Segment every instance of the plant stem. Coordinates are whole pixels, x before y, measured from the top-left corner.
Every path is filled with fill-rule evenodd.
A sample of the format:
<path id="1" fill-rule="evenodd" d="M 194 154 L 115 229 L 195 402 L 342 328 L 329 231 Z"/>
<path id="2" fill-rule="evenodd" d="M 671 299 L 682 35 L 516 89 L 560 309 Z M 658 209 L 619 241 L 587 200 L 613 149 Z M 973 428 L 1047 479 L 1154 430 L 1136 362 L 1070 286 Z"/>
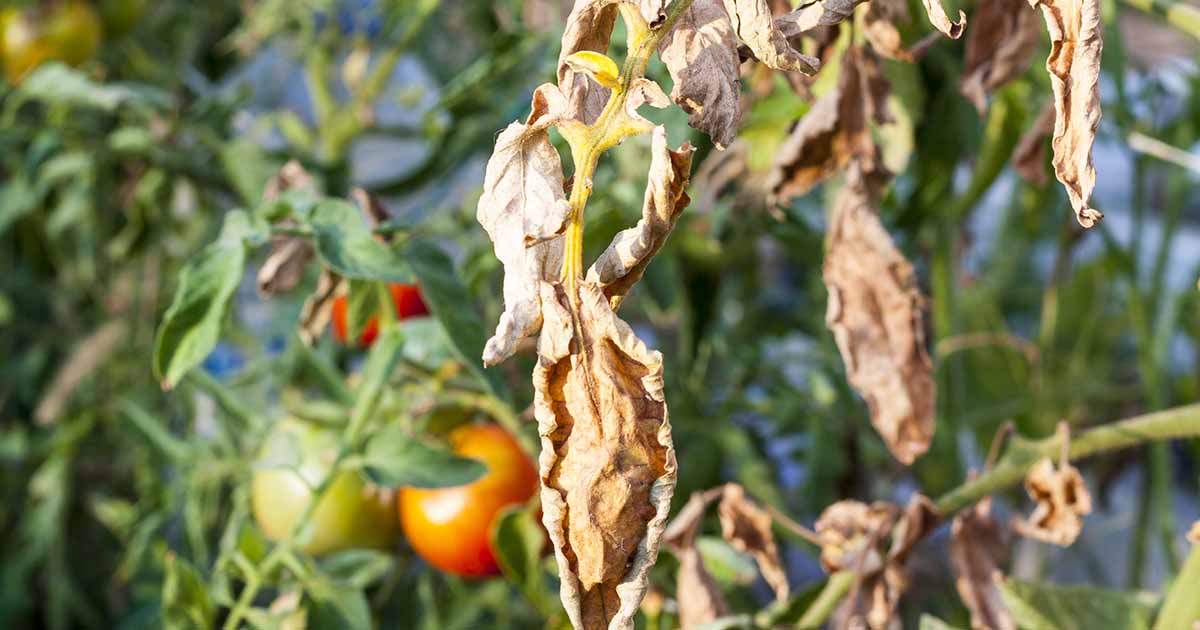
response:
<path id="1" fill-rule="evenodd" d="M 1153 441 L 1190 437 L 1200 437 L 1200 404 L 1193 404 L 1134 417 L 1092 429 L 1070 439 L 1069 458 L 1073 461 L 1105 451 L 1126 448 Z M 1054 436 L 1027 443 L 1021 450 L 1030 456 L 1004 457 L 994 469 L 945 494 L 936 501 L 936 506 L 942 517 L 947 517 L 987 496 L 1020 482 L 1040 457 L 1058 457 L 1061 436 Z"/>
<path id="2" fill-rule="evenodd" d="M 855 573 L 850 570 L 841 570 L 830 575 L 824 587 L 813 602 L 804 613 L 797 624 L 797 628 L 805 629 L 818 628 L 831 616 L 838 603 L 847 595 L 855 581 Z"/>

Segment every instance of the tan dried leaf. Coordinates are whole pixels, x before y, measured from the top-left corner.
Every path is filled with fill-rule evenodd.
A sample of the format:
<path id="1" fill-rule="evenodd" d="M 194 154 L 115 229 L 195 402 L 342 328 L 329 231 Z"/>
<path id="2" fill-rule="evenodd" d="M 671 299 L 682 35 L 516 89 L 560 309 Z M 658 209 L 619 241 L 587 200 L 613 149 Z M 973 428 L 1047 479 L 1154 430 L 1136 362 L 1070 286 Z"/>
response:
<path id="1" fill-rule="evenodd" d="M 578 51 L 590 51 L 606 53 L 617 16 L 617 8 L 615 0 L 576 0 L 567 20 L 562 39 L 557 72 L 558 84 L 570 102 L 568 117 L 590 124 L 594 122 L 611 96 L 611 90 L 589 80 L 585 74 L 577 72 L 566 63 L 566 59 Z"/>
<path id="2" fill-rule="evenodd" d="M 1090 494 L 1079 471 L 1069 463 L 1063 462 L 1057 469 L 1049 457 L 1039 461 L 1029 472 L 1025 481 L 1026 492 L 1037 504 L 1027 519 L 1016 518 L 1013 523 L 1014 529 L 1022 536 L 1065 547 L 1071 545 L 1082 531 L 1083 524 L 1082 516 L 1090 513 L 1092 508 Z"/>
<path id="3" fill-rule="evenodd" d="M 875 209 L 878 193 L 857 164 L 852 164 L 831 216 L 823 277 L 829 292 L 826 319 L 845 363 L 849 384 L 867 400 L 872 423 L 898 461 L 909 465 L 929 448 L 934 430 L 934 387 L 932 365 L 925 346 L 923 312 L 925 304 L 917 286 L 915 273 L 882 225 Z"/>
<path id="4" fill-rule="evenodd" d="M 886 58 L 904 61 L 912 61 L 911 53 L 904 46 L 898 24 L 905 24 L 911 21 L 911 17 L 906 0 L 872 0 L 864 17 L 864 35 L 874 51 Z"/>
<path id="5" fill-rule="evenodd" d="M 676 464 L 663 390 L 661 353 L 651 351 L 613 311 L 601 287 L 582 281 L 573 297 L 565 286 L 542 282 L 540 291 L 544 320 L 538 347 L 539 360 L 534 372 L 535 410 L 542 442 L 541 460 L 543 521 L 554 545 L 561 578 L 561 596 L 571 622 L 579 629 L 632 629 L 634 616 L 647 587 L 648 571 L 656 559 L 676 480 Z M 578 319 L 573 321 L 572 301 L 578 301 Z"/>
<path id="6" fill-rule="evenodd" d="M 778 601 L 786 600 L 789 593 L 788 581 L 771 528 L 773 519 L 768 512 L 757 505 L 747 496 L 743 487 L 737 484 L 725 484 L 718 508 L 718 514 L 724 538 L 737 550 L 753 555 L 761 573 L 774 592 Z"/>
<path id="7" fill-rule="evenodd" d="M 315 290 L 306 300 L 301 310 L 298 327 L 298 333 L 303 343 L 309 346 L 313 345 L 327 327 L 330 321 L 333 302 L 339 294 L 344 294 L 346 290 L 340 276 L 327 269 L 322 269 Z"/>
<path id="8" fill-rule="evenodd" d="M 680 215 L 690 201 L 686 191 L 694 148 L 686 142 L 677 150 L 669 149 L 665 127 L 656 127 L 652 139 L 652 158 L 644 200 L 641 219 L 636 226 L 618 233 L 607 249 L 601 254 L 588 272 L 588 281 L 602 287 L 616 308 L 620 301 L 640 279 L 650 261 L 662 247 Z"/>
<path id="9" fill-rule="evenodd" d="M 804 194 L 854 160 L 861 161 L 868 170 L 873 170 L 878 151 L 870 132 L 870 121 L 881 123 L 891 120 L 886 101 L 890 86 L 880 70 L 878 60 L 870 51 L 860 47 L 851 47 L 842 57 L 837 86 L 817 100 L 809 111 L 797 124 L 777 152 L 767 184 L 771 200 L 778 204 Z"/>
<path id="10" fill-rule="evenodd" d="M 960 86 L 961 91 L 975 106 L 982 116 L 987 110 L 987 95 L 1026 71 L 1037 48 L 1039 33 L 1036 13 L 1029 8 L 1025 0 L 987 0 L 978 4 L 972 15 L 972 27 L 966 39 L 965 65 Z"/>
<path id="11" fill-rule="evenodd" d="M 818 27 L 833 26 L 852 16 L 856 7 L 868 0 L 820 0 L 803 5 L 794 11 L 785 14 L 775 18 L 778 29 L 786 38 L 793 38 Z"/>
<path id="12" fill-rule="evenodd" d="M 771 13 L 765 0 L 695 0 L 679 19 L 672 31 L 664 39 L 660 54 L 675 83 L 671 96 L 689 115 L 689 125 L 708 134 L 719 149 L 732 143 L 741 116 L 738 49 L 740 38 L 758 59 L 771 68 L 813 74 L 819 67 L 819 61 L 793 49 Z"/>
<path id="13" fill-rule="evenodd" d="M 1090 228 L 1104 215 L 1088 205 L 1095 182 L 1095 172 L 1092 160 L 1092 147 L 1101 115 L 1099 76 L 1102 47 L 1099 0 L 1029 0 L 1032 6 L 1041 7 L 1051 42 L 1051 50 L 1046 63 L 1052 85 L 1056 115 L 1052 142 L 1053 154 L 1052 161 L 1057 179 L 1064 185 L 1080 226 Z"/>
<path id="14" fill-rule="evenodd" d="M 1191 527 L 1186 536 L 1188 541 L 1194 544 L 1200 544 L 1200 519 L 1191 526 Z"/>
<path id="15" fill-rule="evenodd" d="M 301 237 L 284 236 L 272 239 L 271 252 L 260 268 L 256 278 L 258 293 L 265 297 L 273 296 L 292 290 L 302 279 L 305 265 L 315 252 L 308 239 Z M 267 201 L 275 201 L 282 192 L 289 190 L 316 190 L 316 183 L 309 173 L 296 160 L 290 160 L 274 175 L 268 181 L 264 190 L 263 199 Z"/>
<path id="16" fill-rule="evenodd" d="M 924 6 L 931 24 L 946 36 L 957 40 L 962 34 L 966 24 L 966 14 L 961 9 L 959 12 L 959 18 L 957 22 L 952 22 L 947 15 L 944 8 L 941 3 L 941 0 L 922 0 Z"/>
<path id="17" fill-rule="evenodd" d="M 1012 160 L 1015 169 L 1025 180 L 1044 186 L 1048 180 L 1045 171 L 1045 149 L 1046 139 L 1053 134 L 1056 114 L 1054 106 L 1048 102 L 1035 121 L 1020 139 L 1014 151 Z"/>
<path id="18" fill-rule="evenodd" d="M 900 515 L 900 510 L 894 505 L 883 501 L 870 504 L 852 500 L 842 500 L 826 508 L 816 522 L 814 528 L 821 543 L 820 563 L 826 572 L 831 574 L 842 570 L 852 570 L 862 573 L 872 573 L 882 570 L 885 559 L 883 544 Z"/>
<path id="19" fill-rule="evenodd" d="M 555 85 L 545 83 L 535 91 L 531 115 L 525 123 L 513 122 L 499 136 L 486 168 L 484 189 L 477 206 L 477 218 L 493 242 L 496 255 L 504 266 L 504 312 L 501 316 L 494 335 L 487 343 L 483 357 L 484 365 L 493 365 L 512 355 L 520 341 L 537 333 L 542 321 L 539 282 L 557 278 L 562 266 L 562 238 L 570 208 L 564 193 L 564 180 L 560 157 L 551 143 L 546 128 L 566 114 L 568 103 Z"/>
<path id="20" fill-rule="evenodd" d="M 676 580 L 676 597 L 681 628 L 687 629 L 701 626 L 728 614 L 729 610 L 716 582 L 703 564 L 702 557 L 694 544 L 696 534 L 708 505 L 719 496 L 723 489 L 719 488 L 705 492 L 695 492 L 664 531 L 663 542 L 669 546 L 680 562 Z"/>
<path id="21" fill-rule="evenodd" d="M 956 588 L 964 604 L 970 612 L 972 628 L 978 630 L 1015 630 L 1016 626 L 1008 609 L 1003 600 L 998 581 L 1000 564 L 1003 560 L 1005 551 L 1000 527 L 991 516 L 991 497 L 985 497 L 973 506 L 960 512 L 953 520 L 949 548 L 949 559 L 956 577 Z M 977 20 L 974 24 L 977 29 L 981 22 Z"/>

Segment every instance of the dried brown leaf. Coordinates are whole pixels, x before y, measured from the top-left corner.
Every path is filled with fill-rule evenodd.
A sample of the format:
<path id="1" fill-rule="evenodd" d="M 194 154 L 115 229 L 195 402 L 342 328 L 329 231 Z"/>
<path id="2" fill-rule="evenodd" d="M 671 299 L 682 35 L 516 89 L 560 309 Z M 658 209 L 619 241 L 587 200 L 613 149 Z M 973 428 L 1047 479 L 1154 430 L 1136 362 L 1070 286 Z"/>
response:
<path id="1" fill-rule="evenodd" d="M 957 22 L 952 22 L 947 15 L 944 8 L 941 3 L 941 0 L 922 0 L 924 6 L 931 24 L 946 36 L 957 40 L 962 34 L 966 24 L 966 14 L 961 9 L 959 13 Z"/>
<path id="2" fill-rule="evenodd" d="M 985 497 L 973 506 L 960 512 L 953 520 L 949 548 L 949 559 L 956 577 L 956 588 L 964 604 L 970 612 L 972 628 L 976 630 L 1015 630 L 1016 626 L 1008 609 L 1003 600 L 998 581 L 999 565 L 1003 560 L 1005 551 L 1001 529 L 991 515 L 991 497 Z M 976 29 L 981 24 L 975 21 Z"/>
<path id="3" fill-rule="evenodd" d="M 909 465 L 929 448 L 934 430 L 934 387 L 931 362 L 924 344 L 924 301 L 917 286 L 912 266 L 895 246 L 876 214 L 877 193 L 857 164 L 852 164 L 831 216 L 823 277 L 829 292 L 826 322 L 832 331 L 846 367 L 848 381 L 867 401 L 872 423 L 898 461 Z"/>
<path id="4" fill-rule="evenodd" d="M 814 526 L 817 535 L 821 542 L 821 563 L 826 572 L 831 574 L 842 570 L 853 570 L 863 573 L 872 573 L 882 570 L 885 559 L 884 550 L 880 547 L 901 514 L 896 505 L 884 502 L 876 502 L 869 505 L 860 501 L 842 500 L 829 506 L 821 514 Z"/>
<path id="5" fill-rule="evenodd" d="M 704 492 L 694 493 L 664 531 L 663 542 L 669 546 L 680 562 L 676 580 L 676 597 L 681 628 L 687 629 L 701 626 L 728 614 L 729 610 L 716 582 L 704 566 L 701 555 L 693 543 L 707 506 L 723 492 L 722 487 Z"/>
<path id="6" fill-rule="evenodd" d="M 539 360 L 534 372 L 535 410 L 542 442 L 541 465 L 543 520 L 554 545 L 560 572 L 562 599 L 572 623 L 579 629 L 607 628 L 614 630 L 632 628 L 634 616 L 647 587 L 648 572 L 656 558 L 675 483 L 676 465 L 663 391 L 661 354 L 650 350 L 613 311 L 601 287 L 582 281 L 573 297 L 565 286 L 544 282 L 540 284 L 544 322 L 538 346 Z M 578 312 L 572 310 L 572 301 L 578 302 Z"/>
<path id="7" fill-rule="evenodd" d="M 308 239 L 301 237 L 285 236 L 272 239 L 271 252 L 260 268 L 256 278 L 258 293 L 265 297 L 273 296 L 292 290 L 303 277 L 304 267 L 315 253 Z M 264 190 L 263 199 L 267 201 L 274 201 L 286 190 L 303 190 L 316 191 L 316 182 L 298 161 L 292 160 L 281 167 L 280 171 L 269 179 Z"/>
<path id="8" fill-rule="evenodd" d="M 318 278 L 317 286 L 312 294 L 307 298 L 301 310 L 298 327 L 298 333 L 303 343 L 309 346 L 313 345 L 327 327 L 331 317 L 332 305 L 337 296 L 346 292 L 341 276 L 324 268 Z"/>
<path id="9" fill-rule="evenodd" d="M 1191 527 L 1186 536 L 1188 541 L 1194 544 L 1200 544 L 1200 519 L 1191 526 Z"/>
<path id="10" fill-rule="evenodd" d="M 1065 547 L 1071 545 L 1082 531 L 1083 524 L 1082 516 L 1089 514 L 1092 508 L 1090 494 L 1079 471 L 1069 463 L 1063 462 L 1057 469 L 1049 457 L 1039 461 L 1029 472 L 1025 481 L 1026 492 L 1037 504 L 1027 519 L 1016 518 L 1013 523 L 1014 529 L 1022 536 Z"/>
<path id="11" fill-rule="evenodd" d="M 1092 148 L 1101 114 L 1099 79 L 1102 45 L 1099 0 L 1030 0 L 1031 5 L 1041 8 L 1051 42 L 1051 50 L 1046 63 L 1052 85 L 1056 115 L 1052 142 L 1053 154 L 1052 162 L 1057 179 L 1063 184 L 1081 227 L 1090 228 L 1104 215 L 1088 205 L 1095 182 L 1095 172 L 1092 160 Z"/>
<path id="12" fill-rule="evenodd" d="M 738 42 L 743 40 L 758 59 L 771 68 L 813 74 L 819 66 L 819 61 L 793 49 L 771 13 L 765 0 L 696 0 L 681 16 L 672 31 L 664 38 L 660 54 L 675 83 L 671 96 L 689 115 L 689 125 L 708 134 L 719 149 L 732 143 L 741 116 Z"/>
<path id="13" fill-rule="evenodd" d="M 483 357 L 484 365 L 493 365 L 512 355 L 521 340 L 536 334 L 542 322 L 539 282 L 556 278 L 562 267 L 562 238 L 570 208 L 564 193 L 564 180 L 560 158 L 546 131 L 549 125 L 564 117 L 568 107 L 565 98 L 554 85 L 544 84 L 535 91 L 532 113 L 525 123 L 513 122 L 499 136 L 486 168 L 484 190 L 478 202 L 477 218 L 492 240 L 496 254 L 505 268 L 503 295 L 505 306 L 494 335 L 487 343 Z"/>
<path id="14" fill-rule="evenodd" d="M 687 142 L 677 150 L 670 150 L 665 128 L 660 126 L 655 129 L 652 140 L 652 157 L 641 218 L 636 226 L 618 233 L 607 249 L 601 254 L 588 272 L 588 281 L 601 286 L 615 307 L 641 277 L 650 261 L 663 245 L 674 226 L 678 217 L 690 201 L 686 191 L 694 148 Z"/>
<path id="15" fill-rule="evenodd" d="M 819 0 L 807 4 L 793 11 L 775 18 L 778 29 L 786 38 L 793 38 L 818 27 L 833 26 L 852 16 L 856 7 L 868 0 Z"/>
<path id="16" fill-rule="evenodd" d="M 891 120 L 885 101 L 891 88 L 879 68 L 878 59 L 869 51 L 860 47 L 852 47 L 842 57 L 837 86 L 817 100 L 809 111 L 796 125 L 777 153 L 767 184 L 773 202 L 782 203 L 807 192 L 854 160 L 862 161 L 868 170 L 872 170 L 878 151 L 870 133 L 870 121 L 881 123 Z"/>
<path id="17" fill-rule="evenodd" d="M 589 80 L 585 74 L 577 72 L 566 63 L 566 59 L 575 52 L 587 50 L 606 54 L 617 16 L 617 8 L 615 0 L 577 0 L 568 17 L 563 34 L 557 72 L 558 84 L 571 102 L 568 117 L 590 124 L 594 122 L 611 96 L 611 90 Z"/>
<path id="18" fill-rule="evenodd" d="M 864 17 L 864 35 L 874 51 L 886 58 L 904 61 L 912 61 L 911 55 L 904 46 L 898 24 L 910 23 L 911 19 L 907 3 L 903 0 L 872 0 Z"/>
<path id="19" fill-rule="evenodd" d="M 758 506 L 747 496 L 743 487 L 737 484 L 725 484 L 718 508 L 718 515 L 721 525 L 723 537 L 737 550 L 751 554 L 755 559 L 761 574 L 774 591 L 777 601 L 785 601 L 789 593 L 788 581 L 771 528 L 773 519 L 769 513 Z"/>
<path id="20" fill-rule="evenodd" d="M 1047 178 L 1045 170 L 1045 149 L 1046 139 L 1053 134 L 1056 114 L 1054 106 L 1048 102 L 1035 121 L 1020 139 L 1016 147 L 1012 158 L 1015 170 L 1026 180 L 1040 185 L 1045 185 Z"/>
<path id="21" fill-rule="evenodd" d="M 1039 33 L 1036 13 L 1028 8 L 1026 0 L 986 0 L 977 5 L 972 15 L 972 27 L 966 39 L 965 64 L 959 90 L 975 105 L 981 115 L 987 111 L 987 95 L 1026 71 L 1037 48 Z"/>

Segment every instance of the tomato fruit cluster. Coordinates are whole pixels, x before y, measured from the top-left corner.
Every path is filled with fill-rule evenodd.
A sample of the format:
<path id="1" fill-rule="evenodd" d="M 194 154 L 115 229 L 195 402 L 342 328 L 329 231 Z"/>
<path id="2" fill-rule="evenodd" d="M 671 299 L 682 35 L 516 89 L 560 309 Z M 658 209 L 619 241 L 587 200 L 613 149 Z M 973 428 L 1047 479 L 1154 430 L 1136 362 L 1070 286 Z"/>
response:
<path id="1" fill-rule="evenodd" d="M 413 317 L 424 316 L 430 314 L 424 302 L 418 285 L 412 284 L 390 283 L 389 288 L 395 310 L 396 317 L 401 320 Z M 347 343 L 348 336 L 348 299 L 344 296 L 338 296 L 332 304 L 331 320 L 334 336 L 340 343 Z M 357 342 L 360 347 L 368 347 L 378 335 L 378 316 L 373 316 L 365 327 Z"/>
<path id="2" fill-rule="evenodd" d="M 526 502 L 538 488 L 538 473 L 531 460 L 511 434 L 497 425 L 472 425 L 460 426 L 449 434 L 449 439 L 456 454 L 479 460 L 488 465 L 488 472 L 473 483 L 453 488 L 431 489 L 404 488 L 400 491 L 398 504 L 402 528 L 413 549 L 430 564 L 446 572 L 467 577 L 481 577 L 498 574 L 499 569 L 491 543 L 491 531 L 500 512 L 509 506 Z"/>

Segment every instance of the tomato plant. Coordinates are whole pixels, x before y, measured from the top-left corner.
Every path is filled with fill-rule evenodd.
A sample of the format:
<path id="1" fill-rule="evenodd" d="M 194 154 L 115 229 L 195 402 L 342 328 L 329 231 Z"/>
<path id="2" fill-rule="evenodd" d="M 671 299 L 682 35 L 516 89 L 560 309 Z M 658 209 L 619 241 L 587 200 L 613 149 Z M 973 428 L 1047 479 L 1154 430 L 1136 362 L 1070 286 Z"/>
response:
<path id="1" fill-rule="evenodd" d="M 278 541 L 288 537 L 309 511 L 314 492 L 329 471 L 339 445 L 337 432 L 293 418 L 278 421 L 267 439 L 254 473 L 251 488 L 251 502 L 256 522 L 269 539 Z M 320 555 L 347 549 L 366 548 L 388 548 L 395 540 L 398 532 L 393 491 L 370 483 L 357 471 L 339 472 L 311 513 L 312 537 L 299 548 L 306 553 Z M 296 459 L 281 467 L 280 456 Z"/>
<path id="2" fill-rule="evenodd" d="M 71 65 L 79 65 L 93 58 L 99 49 L 103 35 L 103 26 L 99 15 L 91 5 L 79 0 L 73 0 L 42 7 L 9 7 L 0 11 L 0 57 L 3 61 L 6 78 L 13 83 L 20 81 L 29 72 L 47 61 L 61 61 Z"/>
<path id="3" fill-rule="evenodd" d="M 537 471 L 530 458 L 511 434 L 495 424 L 469 424 L 455 429 L 447 436 L 455 453 L 481 461 L 489 468 L 482 478 L 464 486 L 438 489 L 403 488 L 399 494 L 398 506 L 400 521 L 408 542 L 419 555 L 432 565 L 446 572 L 467 577 L 481 577 L 499 574 L 499 568 L 491 542 L 491 532 L 501 511 L 508 506 L 525 502 L 536 492 L 538 480 Z"/>

